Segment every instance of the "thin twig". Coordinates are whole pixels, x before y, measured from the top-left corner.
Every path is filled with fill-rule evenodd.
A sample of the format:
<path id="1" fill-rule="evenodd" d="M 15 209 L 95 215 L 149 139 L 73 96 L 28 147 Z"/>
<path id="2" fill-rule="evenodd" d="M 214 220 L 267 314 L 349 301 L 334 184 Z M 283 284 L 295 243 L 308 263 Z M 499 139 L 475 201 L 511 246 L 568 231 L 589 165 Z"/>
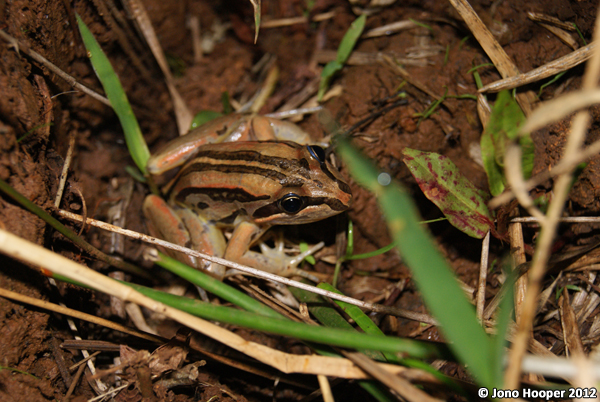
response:
<path id="1" fill-rule="evenodd" d="M 63 275 L 99 291 L 139 305 L 153 311 L 164 315 L 202 334 L 206 335 L 266 364 L 270 365 L 286 373 L 292 373 L 321 374 L 345 378 L 368 378 L 366 374 L 346 359 L 313 355 L 295 355 L 275 350 L 263 345 L 247 340 L 223 327 L 164 304 L 145 296 L 128 286 L 103 275 L 97 272 L 30 242 L 4 230 L 0 230 L 0 252 L 27 263 L 43 266 L 57 275 Z M 376 363 L 380 366 L 394 373 L 406 371 L 405 368 L 389 364 Z"/>
<path id="2" fill-rule="evenodd" d="M 520 71 L 488 29 L 467 0 L 450 0 L 450 2 L 463 19 L 498 71 L 503 78 L 520 75 Z M 516 98 L 524 113 L 527 117 L 531 112 L 533 103 L 535 99 L 531 91 L 524 93 L 518 93 Z"/>
<path id="3" fill-rule="evenodd" d="M 578 217 L 561 217 L 558 222 L 565 223 L 600 223 L 600 217 L 595 217 L 582 216 Z M 540 223 L 536 217 L 517 217 L 519 218 L 514 218 L 509 222 L 533 223 Z"/>
<path id="4" fill-rule="evenodd" d="M 71 162 L 74 148 L 75 144 L 75 131 L 72 131 L 69 137 L 69 145 L 66 157 L 64 162 L 62 171 L 60 177 L 59 184 L 54 204 L 55 208 L 59 208 L 67 178 L 69 169 Z"/>
<path id="5" fill-rule="evenodd" d="M 85 365 L 81 365 L 74 376 L 70 386 L 66 393 L 64 397 L 65 400 L 69 400 L 70 396 L 71 396 L 83 373 L 86 367 Z M 98 355 L 99 352 L 94 353 Z M 91 354 L 90 357 L 92 356 Z"/>
<path id="6" fill-rule="evenodd" d="M 537 299 L 540 292 L 542 280 L 546 271 L 547 263 L 550 257 L 550 250 L 556 231 L 572 182 L 572 170 L 558 177 L 554 186 L 554 197 L 549 206 L 546 220 L 542 226 L 536 250 L 529 273 L 529 287 L 524 302 L 521 318 L 518 323 L 518 327 L 509 356 L 508 367 L 505 374 L 504 386 L 509 389 L 518 387 L 521 370 L 521 363 L 526 350 L 531 329 L 537 306 Z M 565 158 L 580 152 L 585 138 L 585 134 L 590 120 L 590 114 L 586 111 L 579 111 L 573 120 L 571 132 L 567 139 L 564 154 Z M 586 65 L 586 69 L 583 79 L 582 89 L 591 90 L 597 86 L 600 73 L 600 53 L 597 49 L 590 60 Z M 600 39 L 600 6 L 597 11 L 594 33 L 594 41 Z"/>
<path id="7" fill-rule="evenodd" d="M 353 304 L 371 311 L 394 315 L 409 319 L 434 325 L 437 325 L 437 321 L 429 315 L 398 308 L 365 302 L 346 296 L 331 292 L 293 280 L 240 264 L 221 258 L 209 255 L 181 246 L 150 236 L 126 229 L 120 228 L 110 224 L 89 218 L 87 218 L 86 223 L 99 228 L 112 231 L 158 246 L 174 250 L 235 269 L 257 277 L 285 284 L 286 285 L 306 290 L 323 296 Z M 83 221 L 83 217 L 60 209 L 59 214 L 68 219 L 79 222 Z"/>
<path id="8" fill-rule="evenodd" d="M 306 17 L 295 17 L 278 19 L 274 20 L 262 21 L 259 28 L 275 28 L 293 25 L 298 24 L 302 24 L 310 22 L 318 22 L 333 18 L 335 15 L 335 11 L 331 11 L 326 13 L 318 14 L 312 17 L 310 20 Z"/>
<path id="9" fill-rule="evenodd" d="M 2 30 L 0 30 L 0 37 L 13 46 L 17 52 L 21 51 L 23 52 L 34 60 L 37 61 L 62 78 L 73 87 L 109 106 L 111 106 L 110 101 L 105 97 L 91 89 L 77 82 L 75 78 L 71 76 L 52 63 L 42 56 Z"/>
<path id="10" fill-rule="evenodd" d="M 511 89 L 538 81 L 560 73 L 576 66 L 589 59 L 593 53 L 596 43 L 592 43 L 544 65 L 525 73 L 510 77 L 505 78 L 486 85 L 477 91 L 481 93 L 487 92 L 494 93 L 506 89 Z"/>
<path id="11" fill-rule="evenodd" d="M 174 84 L 174 80 L 169 67 L 165 56 L 157 36 L 150 19 L 142 3 L 138 0 L 127 0 L 126 2 L 138 24 L 165 78 L 165 81 L 171 96 L 178 125 L 180 135 L 187 134 L 192 121 L 193 116 L 179 92 Z"/>
<path id="12" fill-rule="evenodd" d="M 153 342 L 161 344 L 166 341 L 162 338 L 133 329 L 93 315 L 85 313 L 72 309 L 42 300 L 34 298 L 2 288 L 0 288 L 0 296 L 23 303 L 38 307 L 45 310 L 51 311 L 78 319 L 86 321 L 112 329 Z"/>
<path id="13" fill-rule="evenodd" d="M 551 178 L 569 171 L 581 163 L 592 157 L 597 156 L 600 151 L 600 139 L 574 155 L 565 155 L 558 164 L 555 165 L 550 171 L 546 171 L 525 181 L 524 185 L 528 190 L 543 183 Z M 511 189 L 509 189 L 500 195 L 492 199 L 488 204 L 491 209 L 495 209 L 502 205 L 511 201 L 515 196 Z"/>
<path id="14" fill-rule="evenodd" d="M 483 319 L 483 315 L 485 304 L 485 297 L 486 289 L 487 275 L 489 256 L 490 232 L 488 231 L 482 242 L 482 247 L 480 263 L 480 270 L 479 275 L 478 288 L 476 300 L 476 306 L 477 316 L 480 321 L 484 320 Z"/>
<path id="15" fill-rule="evenodd" d="M 504 158 L 505 160 L 505 174 L 507 181 L 520 204 L 531 216 L 536 217 L 541 224 L 543 224 L 546 216 L 538 209 L 528 191 L 527 191 L 522 171 L 522 154 L 521 147 L 517 144 L 512 144 L 507 147 Z"/>
<path id="16" fill-rule="evenodd" d="M 384 36 L 388 36 L 394 33 L 401 32 L 399 31 L 417 27 L 420 26 L 415 21 L 411 20 L 403 20 L 401 21 L 397 21 L 393 23 L 388 24 L 372 29 L 363 34 L 361 38 L 370 38 Z"/>

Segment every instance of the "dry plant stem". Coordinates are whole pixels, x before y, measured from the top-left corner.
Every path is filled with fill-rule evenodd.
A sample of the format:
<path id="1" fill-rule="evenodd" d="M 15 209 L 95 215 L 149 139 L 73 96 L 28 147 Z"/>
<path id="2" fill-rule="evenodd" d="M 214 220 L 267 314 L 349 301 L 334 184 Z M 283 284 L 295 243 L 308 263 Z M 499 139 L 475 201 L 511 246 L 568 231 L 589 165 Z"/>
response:
<path id="1" fill-rule="evenodd" d="M 519 383 L 521 361 L 528 344 L 528 334 L 532 327 L 532 323 L 535 316 L 537 295 L 539 294 L 547 263 L 550 256 L 550 249 L 563 207 L 566 201 L 572 178 L 572 173 L 568 172 L 558 177 L 554 187 L 554 198 L 550 204 L 546 220 L 542 228 L 536 250 L 529 273 L 529 288 L 525 298 L 521 319 L 518 323 L 518 330 L 510 354 L 508 368 L 505 375 L 505 387 L 515 389 Z M 589 112 L 579 112 L 573 119 L 571 134 L 566 145 L 565 158 L 579 151 L 589 122 Z M 584 80 L 584 86 L 591 81 L 593 86 L 597 82 L 597 73 L 588 73 L 596 63 L 589 63 Z M 596 78 L 594 81 L 585 78 L 593 74 Z M 591 60 L 598 59 L 596 52 Z M 600 34 L 600 29 L 596 28 L 595 33 Z"/>
<path id="2" fill-rule="evenodd" d="M 568 23 L 562 21 L 557 18 L 544 14 L 529 11 L 527 14 L 529 19 L 533 21 L 545 23 L 552 25 L 564 30 L 573 32 L 576 31 L 575 27 Z"/>
<path id="3" fill-rule="evenodd" d="M 128 387 L 129 387 L 129 383 L 125 384 L 113 389 L 111 389 L 102 394 L 98 395 L 98 396 L 88 400 L 88 402 L 94 402 L 103 400 L 109 396 L 113 398 L 117 395 L 119 391 Z"/>
<path id="4" fill-rule="evenodd" d="M 522 264 L 526 262 L 524 242 L 522 228 L 522 224 L 518 223 L 510 223 L 509 228 L 510 248 L 513 261 L 512 270 L 516 269 Z M 527 278 L 523 275 L 518 278 L 518 279 L 515 285 L 515 292 L 514 296 L 516 321 L 518 322 L 519 318 L 521 315 L 523 303 L 527 289 Z M 532 337 L 533 333 L 531 332 L 530 336 Z"/>
<path id="5" fill-rule="evenodd" d="M 491 107 L 488 102 L 486 97 L 482 94 L 477 94 L 477 110 L 480 120 L 482 127 L 486 127 L 489 121 L 491 113 Z"/>
<path id="6" fill-rule="evenodd" d="M 76 235 L 73 231 L 65 227 L 53 217 L 48 215 L 44 210 L 19 193 L 2 180 L 0 178 L 0 187 L 5 194 L 23 206 L 27 210 L 41 218 L 44 216 L 45 222 L 51 226 L 78 246 L 95 258 L 108 264 L 128 272 L 134 273 L 143 277 L 150 277 L 147 272 L 131 264 L 108 255 L 100 251 L 84 240 Z"/>
<path id="7" fill-rule="evenodd" d="M 322 375 L 318 375 L 317 377 L 319 385 L 324 402 L 334 402 L 333 393 L 332 395 L 331 387 L 328 380 L 326 376 Z"/>
<path id="8" fill-rule="evenodd" d="M 63 275 L 92 288 L 102 292 L 139 305 L 155 312 L 166 316 L 200 333 L 206 335 L 266 364 L 270 365 L 285 373 L 321 374 L 343 378 L 368 379 L 366 374 L 347 359 L 307 355 L 294 355 L 275 350 L 263 345 L 248 341 L 224 328 L 202 319 L 163 304 L 149 298 L 129 287 L 88 268 L 10 233 L 0 229 L 0 252 L 22 261 L 42 266 L 56 274 Z M 378 363 L 379 366 L 393 373 L 405 371 L 403 367 Z"/>
<path id="9" fill-rule="evenodd" d="M 572 172 L 570 171 L 558 177 L 554 189 L 554 198 L 550 204 L 546 220 L 542 228 L 538 245 L 529 274 L 530 288 L 526 296 L 522 318 L 510 353 L 509 364 L 505 377 L 505 388 L 517 388 L 519 381 L 521 361 L 527 346 L 527 334 L 535 316 L 537 296 L 541 288 L 541 282 L 545 273 L 545 268 L 549 258 L 551 244 L 553 239 L 558 222 L 568 195 L 572 179 Z M 588 111 L 579 111 L 573 119 L 570 134 L 565 147 L 564 158 L 569 158 L 581 151 L 590 118 Z M 587 64 L 582 86 L 582 90 L 591 90 L 597 87 L 600 73 L 600 52 L 596 50 Z M 600 37 L 600 8 L 598 8 L 594 30 L 594 42 Z"/>
<path id="10" fill-rule="evenodd" d="M 528 334 L 531 330 L 537 307 L 537 299 L 541 289 L 541 285 L 550 255 L 551 246 L 560 217 L 570 189 L 572 178 L 572 170 L 558 177 L 554 186 L 554 197 L 549 206 L 547 216 L 542 226 L 538 244 L 529 273 L 529 288 L 525 298 L 521 318 L 518 322 L 518 328 L 509 357 L 508 367 L 505 373 L 505 380 L 503 386 L 509 389 L 514 389 L 518 386 L 521 372 L 521 363 L 527 347 L 529 338 Z M 572 120 L 571 132 L 567 140 L 564 153 L 564 158 L 569 158 L 580 152 L 584 142 L 586 130 L 589 124 L 590 116 L 587 111 L 579 111 Z M 583 90 L 591 90 L 597 86 L 600 72 L 600 52 L 596 50 L 587 64 L 582 86 Z M 598 8 L 594 30 L 594 41 L 597 41 L 600 34 L 600 8 Z"/>
<path id="11" fill-rule="evenodd" d="M 112 329 L 156 343 L 164 343 L 164 339 L 156 336 L 141 332 L 104 319 L 59 305 L 20 294 L 6 289 L 0 288 L 0 296 L 19 302 L 25 303 L 43 309 L 86 321 Z"/>
<path id="12" fill-rule="evenodd" d="M 560 40 L 568 46 L 575 50 L 580 46 L 575 39 L 571 35 L 560 28 L 554 26 L 546 23 L 538 23 L 543 27 L 556 36 Z"/>
<path id="13" fill-rule="evenodd" d="M 86 364 L 88 360 L 89 360 L 95 357 L 101 353 L 100 351 L 97 351 L 88 356 L 88 357 L 81 360 L 69 367 L 69 371 L 71 371 L 77 369 L 77 368 Z"/>
<path id="14" fill-rule="evenodd" d="M 549 207 L 545 223 L 542 228 L 536 250 L 529 273 L 529 284 L 527 293 L 524 300 L 522 313 L 518 324 L 518 328 L 509 357 L 508 367 L 505 376 L 504 388 L 515 389 L 519 384 L 521 360 L 527 348 L 530 333 L 537 306 L 537 297 L 541 289 L 541 284 L 544 277 L 552 243 L 562 210 L 567 198 L 572 178 L 572 173 L 565 173 L 557 178 L 554 188 L 554 197 Z M 582 144 L 583 136 L 589 120 L 588 112 L 580 112 L 574 118 L 571 132 L 564 155 L 577 151 L 577 148 Z"/>
<path id="15" fill-rule="evenodd" d="M 273 92 L 279 78 L 279 69 L 274 62 L 269 68 L 267 75 L 263 84 L 256 95 L 254 100 L 250 108 L 250 112 L 254 114 L 258 113 L 264 105 Z"/>
<path id="16" fill-rule="evenodd" d="M 480 269 L 476 302 L 476 311 L 478 319 L 483 323 L 483 315 L 485 304 L 485 299 L 487 276 L 489 254 L 490 232 L 488 231 L 482 242 L 482 249 L 480 263 Z"/>
<path id="17" fill-rule="evenodd" d="M 600 103 L 600 91 L 597 87 L 590 89 L 583 89 L 579 91 L 572 92 L 563 96 L 543 103 L 530 117 L 521 128 L 522 132 L 529 133 L 567 117 L 572 113 L 576 111 L 585 109 L 595 104 Z"/>
<path id="18" fill-rule="evenodd" d="M 132 47 L 133 40 L 132 37 L 132 32 L 127 33 L 122 29 L 120 24 L 117 24 L 114 17 L 121 14 L 113 7 L 109 8 L 105 0 L 93 0 L 94 5 L 97 9 L 99 14 L 103 19 L 111 34 L 115 36 L 119 45 L 123 50 L 135 68 L 143 77 L 148 82 L 152 82 L 153 78 L 151 74 L 138 56 L 139 53 Z M 127 26 L 125 20 L 121 20 L 125 22 L 123 26 Z"/>
<path id="19" fill-rule="evenodd" d="M 390 54 L 379 52 L 363 52 L 353 51 L 345 64 L 348 65 L 369 65 L 384 62 L 384 56 L 389 57 L 393 56 Z M 325 64 L 336 59 L 337 57 L 337 51 L 333 50 L 319 50 L 314 53 L 313 60 L 321 64 Z M 427 64 L 426 60 L 407 58 L 406 57 L 402 58 L 394 56 L 394 60 L 398 64 L 410 66 L 423 66 Z"/>
<path id="20" fill-rule="evenodd" d="M 166 84 L 171 95 L 180 135 L 184 135 L 188 132 L 192 122 L 193 116 L 173 83 L 173 77 L 170 70 L 165 56 L 157 36 L 153 28 L 149 17 L 145 9 L 139 0 L 127 0 L 126 2 L 138 24 L 159 66 L 165 77 Z"/>
<path id="21" fill-rule="evenodd" d="M 563 217 L 559 219 L 559 222 L 564 223 L 600 223 L 600 217 Z M 537 223 L 538 219 L 534 217 L 520 217 L 518 218 L 513 218 L 510 222 L 533 223 Z"/>
<path id="22" fill-rule="evenodd" d="M 561 323 L 564 341 L 567 354 L 568 357 L 584 357 L 585 354 L 580 332 L 575 313 L 571 304 L 568 289 L 565 288 L 559 301 L 559 310 L 561 318 Z"/>
<path id="23" fill-rule="evenodd" d="M 0 36 L 7 42 L 14 47 L 17 52 L 21 51 L 36 61 L 40 63 L 59 76 L 73 87 L 109 106 L 111 105 L 108 99 L 89 88 L 88 88 L 83 85 L 78 83 L 76 79 L 69 75 L 52 63 L 38 53 L 29 48 L 29 46 L 25 45 L 6 33 L 2 30 L 0 30 Z"/>
<path id="24" fill-rule="evenodd" d="M 333 18 L 335 15 L 335 11 L 314 15 L 310 20 L 306 17 L 295 17 L 287 18 L 265 21 L 261 22 L 260 28 L 274 28 L 288 26 L 298 24 L 302 24 L 310 22 L 318 22 Z"/>
<path id="25" fill-rule="evenodd" d="M 387 55 L 383 54 L 382 57 L 385 64 L 387 65 L 409 83 L 438 101 L 442 98 L 424 84 L 419 81 L 415 81 L 413 77 L 403 68 L 391 57 Z"/>
<path id="26" fill-rule="evenodd" d="M 502 79 L 486 85 L 478 90 L 480 93 L 487 92 L 494 93 L 506 89 L 511 89 L 538 81 L 560 73 L 578 65 L 589 59 L 597 43 L 593 42 L 573 52 L 528 72 L 515 76 Z"/>
<path id="27" fill-rule="evenodd" d="M 540 174 L 525 181 L 525 186 L 527 190 L 543 183 L 551 178 L 569 171 L 571 170 L 581 163 L 600 153 L 600 141 L 596 141 L 585 149 L 573 155 L 565 155 L 561 161 L 550 170 Z M 506 203 L 510 202 L 515 196 L 511 189 L 509 189 L 502 194 L 492 199 L 488 204 L 491 209 L 497 208 Z"/>
<path id="28" fill-rule="evenodd" d="M 64 398 L 65 400 L 69 400 L 69 399 L 73 392 L 75 388 L 75 387 L 79 382 L 79 380 L 84 371 L 86 366 L 85 365 L 81 365 L 73 378 L 73 380 Z"/>
<path id="29" fill-rule="evenodd" d="M 534 217 L 537 218 L 540 224 L 544 224 L 545 216 L 535 205 L 533 200 L 526 189 L 525 183 L 523 178 L 521 162 L 522 158 L 522 154 L 520 146 L 513 143 L 508 146 L 505 155 L 505 172 L 507 181 L 520 204 Z"/>
<path id="30" fill-rule="evenodd" d="M 361 301 L 345 296 L 334 293 L 315 287 L 249 267 L 220 258 L 209 255 L 156 238 L 129 230 L 120 228 L 106 223 L 89 218 L 84 223 L 107 230 L 114 231 L 133 238 L 141 240 L 148 243 L 182 252 L 203 259 L 245 272 L 254 276 L 278 282 L 342 301 L 373 311 L 397 316 L 434 325 L 438 323 L 429 315 L 391 307 Z M 58 210 L 59 214 L 64 217 L 79 222 L 83 222 L 83 217 L 63 210 Z"/>
<path id="31" fill-rule="evenodd" d="M 188 18 L 187 23 L 188 28 L 190 29 L 192 42 L 194 59 L 194 63 L 196 64 L 200 63 L 203 57 L 202 44 L 201 32 L 200 21 L 198 17 L 193 15 Z"/>
<path id="32" fill-rule="evenodd" d="M 412 384 L 407 380 L 398 376 L 396 376 L 382 369 L 372 360 L 363 354 L 356 352 L 343 352 L 343 355 L 352 361 L 366 372 L 399 394 L 406 400 L 410 402 L 438 402 L 443 400 L 432 397 Z"/>
<path id="33" fill-rule="evenodd" d="M 55 208 L 59 208 L 68 174 L 68 172 L 72 158 L 74 146 L 75 146 L 75 131 L 73 130 L 70 135 L 69 140 L 69 146 L 61 174 L 58 188 L 54 204 Z"/>
<path id="34" fill-rule="evenodd" d="M 363 34 L 361 38 L 363 39 L 384 36 L 388 36 L 394 33 L 396 33 L 402 30 L 418 27 L 418 24 L 411 20 L 402 20 L 372 29 Z"/>
<path id="35" fill-rule="evenodd" d="M 466 0 L 450 0 L 450 2 L 462 17 L 469 28 L 486 53 L 490 58 L 502 77 L 518 76 L 521 73 L 490 32 L 474 10 Z M 517 94 L 516 98 L 523 111 L 526 116 L 530 114 L 532 109 L 531 105 L 534 99 L 532 92 Z"/>

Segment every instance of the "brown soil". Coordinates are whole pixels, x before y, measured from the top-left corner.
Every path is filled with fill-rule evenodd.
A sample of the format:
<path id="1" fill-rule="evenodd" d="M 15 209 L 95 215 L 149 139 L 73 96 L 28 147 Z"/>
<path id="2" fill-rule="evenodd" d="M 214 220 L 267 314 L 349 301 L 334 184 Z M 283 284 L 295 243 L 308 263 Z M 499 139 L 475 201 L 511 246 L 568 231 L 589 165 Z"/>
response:
<path id="1" fill-rule="evenodd" d="M 110 203 L 124 197 L 109 188 L 129 181 L 124 167 L 131 164 L 118 123 L 111 109 L 76 91 L 54 74 L 2 41 L 0 55 L 0 177 L 39 206 L 51 210 L 70 134 L 76 137 L 75 157 L 61 208 L 82 212 L 81 193 L 91 217 L 104 220 Z M 334 50 L 354 17 L 347 2 L 340 0 L 316 1 L 313 13 L 335 11 L 335 17 L 327 22 L 261 30 L 257 45 L 252 45 L 252 9 L 248 1 L 189 0 L 180 2 L 144 0 L 166 54 L 180 66 L 177 85 L 192 111 L 221 109 L 221 94 L 226 91 L 234 98 L 253 93 L 257 86 L 249 70 L 266 53 L 275 54 L 281 71 L 278 88 L 262 112 L 272 112 L 318 74 L 311 59 L 316 49 Z M 136 52 L 145 68 L 141 71 L 117 40 L 120 34 L 105 18 L 107 11 L 93 7 L 91 2 L 54 2 L 43 0 L 0 1 L 0 27 L 88 86 L 100 90 L 76 28 L 75 12 L 80 14 L 111 59 L 127 93 L 152 151 L 178 134 L 170 98 L 157 67 L 146 48 Z M 372 159 L 411 190 L 425 220 L 441 216 L 439 210 L 423 196 L 402 160 L 402 150 L 407 147 L 446 154 L 478 188 L 488 189 L 484 170 L 470 156 L 471 145 L 478 143 L 482 130 L 474 100 L 450 98 L 431 117 L 420 122 L 413 114 L 427 110 L 433 99 L 407 84 L 407 104 L 390 110 L 361 127 L 355 142 Z M 403 57 L 418 44 L 435 50 L 420 66 L 405 66 L 413 78 L 439 95 L 475 94 L 476 89 L 470 68 L 490 62 L 447 1 L 402 1 L 368 18 L 367 29 L 412 17 L 432 27 L 407 30 L 394 35 L 359 42 L 356 51 L 368 53 L 383 52 Z M 64 400 L 69 381 L 63 371 L 77 359 L 77 353 L 58 348 L 62 340 L 74 338 L 63 317 L 0 298 L 0 366 L 25 371 L 35 377 L 0 369 L 0 401 Z M 572 49 L 527 18 L 527 11 L 542 12 L 577 25 L 589 42 L 597 2 L 562 1 L 479 1 L 470 2 L 523 72 L 569 53 Z M 342 126 L 351 126 L 388 103 L 404 80 L 382 63 L 345 67 L 333 83 L 343 86 L 343 94 L 325 103 L 325 107 Z M 365 300 L 383 302 L 400 282 L 404 290 L 396 300 L 387 300 L 396 306 L 425 312 L 408 270 L 397 253 L 391 252 L 375 258 L 353 262 L 343 270 L 341 287 L 346 293 Z M 211 364 L 205 368 L 204 386 L 176 388 L 161 395 L 166 400 L 207 400 L 216 394 L 220 400 L 271 400 L 275 398 L 295 400 L 309 393 L 305 390 L 261 380 Z M 104 296 L 66 286 L 52 287 L 38 271 L 1 256 L 0 287 L 118 320 Z M 107 267 L 95 262 L 7 198 L 0 198 L 0 222 L 8 231 L 105 272 Z M 429 225 L 444 255 L 464 282 L 476 286 L 481 241 L 468 237 L 444 222 Z M 375 250 L 391 242 L 374 197 L 350 181 L 356 199 L 349 215 L 355 224 L 356 253 Z M 570 195 L 569 213 L 589 216 L 600 211 L 600 167 L 596 158 L 582 172 Z M 203 28 L 210 28 L 216 20 L 233 23 L 233 28 L 217 43 L 214 52 L 194 64 L 186 20 L 197 15 Z M 534 134 L 536 155 L 535 174 L 558 162 L 568 124 L 558 124 Z M 263 19 L 302 16 L 305 1 L 264 1 Z M 128 228 L 146 232 L 140 210 L 146 187 L 137 184 L 126 214 Z M 542 92 L 542 100 L 579 87 L 582 68 L 575 68 Z M 84 323 L 78 323 L 83 339 L 107 340 L 140 348 L 134 341 Z M 419 323 L 387 318 L 382 327 L 389 333 L 404 337 L 419 329 Z M 597 235 L 597 227 L 580 226 L 563 234 L 565 244 L 584 242 Z M 338 400 L 364 400 L 368 397 L 348 384 L 335 390 Z M 108 252 L 109 236 L 91 229 L 84 235 L 94 245 Z M 72 399 L 85 400 L 95 396 L 88 380 L 76 385 Z M 316 115 L 299 124 L 318 136 L 325 132 Z M 139 244 L 126 241 L 125 258 L 140 262 Z M 485 84 L 501 78 L 494 68 L 479 69 Z M 594 110 L 594 123 L 587 141 L 598 140 L 598 110 Z M 142 400 L 138 389 L 130 389 L 120 400 Z M 498 256 L 507 252 L 506 245 L 496 240 L 492 246 Z M 439 339 L 439 334 L 430 330 L 417 336 L 424 339 Z M 499 287 L 493 274 L 488 285 L 492 295 Z M 331 274 L 331 266 L 321 263 L 316 269 Z M 316 223 L 303 232 L 315 232 L 324 226 Z"/>

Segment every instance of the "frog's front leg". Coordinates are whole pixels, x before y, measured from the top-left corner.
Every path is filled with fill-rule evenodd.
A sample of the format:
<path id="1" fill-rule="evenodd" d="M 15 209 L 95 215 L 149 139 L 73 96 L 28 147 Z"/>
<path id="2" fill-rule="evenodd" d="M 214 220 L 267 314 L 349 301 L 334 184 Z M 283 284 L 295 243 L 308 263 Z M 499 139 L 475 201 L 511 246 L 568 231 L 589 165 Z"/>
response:
<path id="1" fill-rule="evenodd" d="M 186 207 L 172 207 L 160 197 L 153 195 L 148 195 L 144 201 L 143 209 L 151 234 L 157 237 L 182 246 L 207 254 L 221 257 L 225 254 L 226 242 L 221 230 Z M 225 275 L 226 269 L 221 265 L 205 261 L 183 253 L 168 250 L 168 254 L 182 262 L 198 269 L 203 269 L 218 279 L 222 279 Z"/>
<path id="2" fill-rule="evenodd" d="M 262 243 L 260 244 L 262 253 L 249 250 L 250 246 L 256 242 L 268 228 L 262 227 L 248 221 L 243 221 L 237 225 L 227 245 L 225 253 L 225 259 L 232 261 L 271 273 L 285 277 L 296 275 L 302 276 L 318 283 L 318 279 L 297 268 L 299 264 L 307 255 L 311 254 L 323 245 L 319 244 L 310 251 L 297 256 L 292 257 L 285 254 L 283 246 L 283 239 L 276 240 L 275 248 L 271 249 Z M 234 273 L 228 271 L 227 275 Z"/>

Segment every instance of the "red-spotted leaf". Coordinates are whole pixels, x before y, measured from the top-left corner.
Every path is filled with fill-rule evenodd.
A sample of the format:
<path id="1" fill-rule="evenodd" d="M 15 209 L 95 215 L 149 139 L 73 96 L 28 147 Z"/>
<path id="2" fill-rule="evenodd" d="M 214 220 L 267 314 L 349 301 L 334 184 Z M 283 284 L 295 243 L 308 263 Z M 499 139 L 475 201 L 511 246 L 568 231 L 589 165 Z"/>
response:
<path id="1" fill-rule="evenodd" d="M 405 148 L 403 152 L 405 162 L 426 197 L 438 206 L 452 225 L 470 236 L 477 238 L 483 238 L 489 230 L 493 229 L 493 219 L 487 207 L 483 192 L 475 187 L 472 183 L 461 174 L 455 164 L 448 157 L 431 152 L 426 152 Z"/>

